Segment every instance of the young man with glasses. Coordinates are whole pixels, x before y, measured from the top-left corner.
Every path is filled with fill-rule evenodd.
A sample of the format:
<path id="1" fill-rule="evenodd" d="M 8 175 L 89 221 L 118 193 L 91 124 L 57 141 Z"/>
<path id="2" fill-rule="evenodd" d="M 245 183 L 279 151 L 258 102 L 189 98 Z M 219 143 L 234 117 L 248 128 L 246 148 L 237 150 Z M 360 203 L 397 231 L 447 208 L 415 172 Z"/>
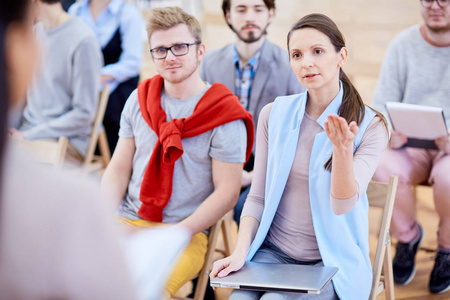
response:
<path id="1" fill-rule="evenodd" d="M 151 227 L 168 224 L 186 227 L 192 235 L 190 243 L 176 264 L 165 290 L 166 298 L 172 297 L 180 287 L 197 275 L 203 264 L 207 246 L 207 230 L 232 208 L 236 202 L 240 187 L 243 164 L 250 155 L 253 145 L 253 126 L 252 117 L 240 104 L 237 98 L 222 84 L 207 84 L 200 78 L 198 69 L 206 48 L 201 42 L 201 29 L 198 21 L 177 7 L 157 8 L 151 11 L 147 27 L 150 50 L 158 75 L 142 82 L 127 100 L 121 119 L 118 145 L 102 180 L 102 188 L 111 198 L 117 200 L 119 218 L 128 228 Z"/>
<path id="2" fill-rule="evenodd" d="M 390 174 L 399 175 L 399 181 L 392 219 L 391 233 L 398 239 L 395 257 L 393 261 L 394 281 L 405 286 L 412 280 L 415 274 L 415 256 L 423 237 L 422 227 L 416 222 L 414 199 L 410 186 L 427 182 L 433 186 L 434 200 L 439 219 L 438 238 L 438 249 L 434 267 L 431 273 L 429 288 L 432 293 L 443 293 L 450 289 L 450 174 L 450 140 L 447 135 L 435 140 L 436 150 L 405 147 L 407 138 L 399 132 L 393 131 L 390 148 L 386 152 L 374 176 L 374 180 L 387 181 Z M 450 49 L 450 0 L 421 0 L 421 10 L 424 24 L 411 27 L 399 34 L 392 42 L 388 49 L 381 69 L 379 81 L 372 104 L 376 109 L 384 111 L 385 102 L 400 102 L 443 107 L 446 123 L 450 124 Z"/>
<path id="3" fill-rule="evenodd" d="M 274 15 L 275 9 L 275 0 L 223 0 L 222 8 L 224 16 L 228 25 L 236 35 L 236 41 L 221 48 L 207 53 L 201 67 L 201 75 L 204 80 L 211 83 L 216 82 L 221 82 L 237 95 L 243 107 L 253 114 L 255 126 L 256 126 L 261 109 L 267 104 L 274 101 L 276 97 L 303 92 L 304 88 L 299 84 L 289 64 L 289 58 L 287 52 L 269 41 L 266 36 L 266 31 Z M 251 159 L 244 169 L 242 177 L 242 191 L 234 211 L 234 218 L 238 225 L 244 202 L 250 190 L 250 185 L 253 175 L 253 159 Z"/>

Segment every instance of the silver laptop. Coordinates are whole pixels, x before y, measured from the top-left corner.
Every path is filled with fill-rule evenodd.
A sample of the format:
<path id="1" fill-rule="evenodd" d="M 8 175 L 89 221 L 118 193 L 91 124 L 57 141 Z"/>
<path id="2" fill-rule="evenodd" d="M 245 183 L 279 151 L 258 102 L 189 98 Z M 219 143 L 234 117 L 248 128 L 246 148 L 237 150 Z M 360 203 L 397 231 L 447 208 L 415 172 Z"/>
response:
<path id="1" fill-rule="evenodd" d="M 339 269 L 335 267 L 317 266 L 285 264 L 274 264 L 251 262 L 246 262 L 242 269 L 223 278 L 214 277 L 211 281 L 211 286 L 215 287 L 239 289 L 249 290 L 266 291 L 292 292 L 299 293 L 319 294 L 325 286 L 332 278 Z"/>

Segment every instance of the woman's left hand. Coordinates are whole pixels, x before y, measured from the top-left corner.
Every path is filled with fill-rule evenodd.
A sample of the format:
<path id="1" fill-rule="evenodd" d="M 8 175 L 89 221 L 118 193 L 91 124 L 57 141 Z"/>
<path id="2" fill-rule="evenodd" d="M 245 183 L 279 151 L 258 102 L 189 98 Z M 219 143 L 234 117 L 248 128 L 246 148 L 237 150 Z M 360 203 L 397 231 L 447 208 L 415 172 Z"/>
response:
<path id="1" fill-rule="evenodd" d="M 328 120 L 324 122 L 326 134 L 331 141 L 335 147 L 344 148 L 352 147 L 353 149 L 353 144 L 355 137 L 359 130 L 359 128 L 354 120 L 349 125 L 345 119 L 335 114 L 330 114 L 332 115 L 328 115 Z"/>

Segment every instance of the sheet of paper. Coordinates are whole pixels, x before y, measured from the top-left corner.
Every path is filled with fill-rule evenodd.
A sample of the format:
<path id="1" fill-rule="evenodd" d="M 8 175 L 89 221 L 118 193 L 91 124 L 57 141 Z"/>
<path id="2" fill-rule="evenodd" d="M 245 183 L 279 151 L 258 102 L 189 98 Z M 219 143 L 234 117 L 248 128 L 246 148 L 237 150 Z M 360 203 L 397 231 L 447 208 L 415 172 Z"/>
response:
<path id="1" fill-rule="evenodd" d="M 139 298 L 144 300 L 159 300 L 163 298 L 162 293 L 171 271 L 176 261 L 177 257 L 188 243 L 190 239 L 188 231 L 178 226 L 172 226 L 168 227 L 143 229 L 136 233 L 129 236 L 125 241 L 125 254 L 131 274 L 137 286 Z"/>
<path id="2" fill-rule="evenodd" d="M 397 131 L 403 134 L 409 138 L 429 140 L 433 140 L 439 137 L 448 135 L 442 108 L 394 102 L 387 102 L 386 106 L 391 122 L 395 131 Z"/>

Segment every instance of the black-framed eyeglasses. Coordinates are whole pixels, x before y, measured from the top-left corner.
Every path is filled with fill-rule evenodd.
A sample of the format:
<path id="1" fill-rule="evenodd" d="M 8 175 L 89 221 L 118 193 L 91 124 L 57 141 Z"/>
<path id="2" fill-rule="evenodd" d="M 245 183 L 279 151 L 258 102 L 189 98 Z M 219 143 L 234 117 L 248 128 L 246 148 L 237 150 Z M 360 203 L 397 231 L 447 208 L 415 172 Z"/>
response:
<path id="1" fill-rule="evenodd" d="M 196 41 L 198 42 L 191 43 L 187 43 L 177 44 L 170 47 L 157 47 L 150 50 L 151 56 L 155 59 L 166 59 L 168 50 L 170 50 L 173 55 L 176 56 L 182 56 L 188 54 L 189 51 L 189 47 L 193 45 L 197 45 L 201 43 L 202 42 Z"/>
<path id="2" fill-rule="evenodd" d="M 421 3 L 423 7 L 428 8 L 430 8 L 432 5 L 434 1 L 436 1 L 439 7 L 443 8 L 447 6 L 450 2 L 450 0 L 420 0 Z"/>

